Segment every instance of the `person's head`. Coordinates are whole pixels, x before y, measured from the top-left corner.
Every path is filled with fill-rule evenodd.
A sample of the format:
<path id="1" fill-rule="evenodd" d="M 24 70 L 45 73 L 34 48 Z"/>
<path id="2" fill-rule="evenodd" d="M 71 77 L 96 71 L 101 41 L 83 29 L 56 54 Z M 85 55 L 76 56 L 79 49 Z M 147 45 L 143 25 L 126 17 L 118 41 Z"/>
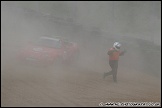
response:
<path id="1" fill-rule="evenodd" d="M 121 46 L 121 44 L 119 42 L 115 42 L 113 45 L 113 46 L 115 49 L 115 50 L 119 51 Z"/>

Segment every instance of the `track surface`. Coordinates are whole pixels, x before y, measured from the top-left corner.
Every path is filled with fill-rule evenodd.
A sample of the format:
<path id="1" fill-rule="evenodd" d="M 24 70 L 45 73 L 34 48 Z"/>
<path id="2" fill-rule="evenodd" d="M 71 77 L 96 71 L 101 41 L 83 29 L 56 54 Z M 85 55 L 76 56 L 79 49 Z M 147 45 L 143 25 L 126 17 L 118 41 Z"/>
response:
<path id="1" fill-rule="evenodd" d="M 109 102 L 160 102 L 161 96 L 160 79 L 145 73 L 136 72 L 134 69 L 130 71 L 128 67 L 124 69 L 118 68 L 118 83 L 114 83 L 111 76 L 105 78 L 105 80 L 102 79 L 103 72 L 108 68 L 106 63 L 98 60 L 98 64 L 94 63 L 90 64 L 91 62 L 87 60 L 87 63 L 85 61 L 85 65 L 77 65 L 69 67 L 70 66 L 56 67 L 47 67 L 49 68 L 31 66 L 29 65 L 19 64 L 19 62 L 11 62 L 8 64 L 3 66 L 1 70 L 1 98 L 1 102 L 2 106 L 13 106 L 17 107 L 24 106 L 31 106 L 35 107 L 44 106 L 69 106 L 73 107 L 74 106 L 78 107 L 93 106 L 99 106 L 99 103 L 104 102 L 104 103 Z M 87 68 L 91 66 L 93 68 Z M 87 64 L 89 65 L 86 67 Z"/>

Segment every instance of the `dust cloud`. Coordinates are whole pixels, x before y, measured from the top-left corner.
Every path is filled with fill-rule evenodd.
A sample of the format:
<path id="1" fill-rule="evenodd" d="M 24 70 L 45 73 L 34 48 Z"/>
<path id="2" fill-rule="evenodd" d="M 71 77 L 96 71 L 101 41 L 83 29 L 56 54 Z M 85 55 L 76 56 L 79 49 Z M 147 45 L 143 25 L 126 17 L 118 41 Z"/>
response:
<path id="1" fill-rule="evenodd" d="M 160 39 L 161 31 L 161 10 L 160 12 L 161 2 L 126 2 L 114 1 L 102 2 L 65 1 L 61 2 L 57 1 L 41 2 L 3 2 L 1 4 L 1 82 L 1 99 L 2 106 L 13 106 L 17 107 L 30 106 L 49 106 L 53 107 L 60 106 L 74 106 L 78 107 L 93 106 L 99 106 L 99 103 L 114 102 L 159 102 L 160 104 L 161 96 L 161 43 Z M 77 42 L 80 49 L 80 54 L 79 59 L 76 63 L 69 65 L 50 66 L 46 67 L 32 65 L 23 63 L 18 59 L 20 51 L 31 41 L 35 41 L 40 37 L 45 35 L 50 37 L 57 36 L 62 36 L 67 38 L 72 41 Z M 125 49 L 128 51 L 124 56 L 120 57 L 118 71 L 118 82 L 116 85 L 113 81 L 112 76 L 108 77 L 104 80 L 102 77 L 104 72 L 111 70 L 111 69 L 108 63 L 108 59 L 107 50 L 117 41 L 121 42 L 122 46 L 121 50 Z"/>

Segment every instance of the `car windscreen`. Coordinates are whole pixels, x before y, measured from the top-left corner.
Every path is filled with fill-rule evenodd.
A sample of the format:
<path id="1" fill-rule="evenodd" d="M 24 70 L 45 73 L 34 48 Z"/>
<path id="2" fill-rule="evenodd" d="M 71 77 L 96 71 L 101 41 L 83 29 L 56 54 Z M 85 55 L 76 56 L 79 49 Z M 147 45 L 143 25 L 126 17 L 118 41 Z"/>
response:
<path id="1" fill-rule="evenodd" d="M 45 39 L 39 39 L 36 43 L 36 45 L 47 47 L 52 48 L 61 48 L 61 42 L 57 40 Z"/>

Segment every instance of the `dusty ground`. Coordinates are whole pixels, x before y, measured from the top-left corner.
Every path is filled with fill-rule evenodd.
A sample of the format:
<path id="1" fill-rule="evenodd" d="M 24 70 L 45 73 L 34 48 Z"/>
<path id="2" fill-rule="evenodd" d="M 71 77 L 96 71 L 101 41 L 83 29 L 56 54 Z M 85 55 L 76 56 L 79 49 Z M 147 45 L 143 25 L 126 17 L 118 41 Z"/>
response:
<path id="1" fill-rule="evenodd" d="M 103 59 L 97 60 L 96 58 L 97 63 L 89 61 L 90 60 L 85 61 L 85 64 L 69 67 L 47 67 L 49 68 L 31 66 L 22 64 L 11 59 L 10 58 L 10 62 L 3 62 L 4 57 L 1 62 L 2 62 L 1 77 L 1 104 L 4 108 L 4 106 L 13 106 L 17 107 L 24 106 L 31 106 L 35 107 L 42 106 L 50 106 L 54 107 L 59 106 L 68 106 L 66 107 L 73 106 L 79 107 L 92 106 L 99 106 L 99 103 L 104 102 L 102 103 L 111 102 L 161 102 L 161 93 L 160 78 L 144 73 L 135 71 L 137 70 L 129 70 L 129 67 L 122 68 L 121 69 L 119 65 L 118 76 L 118 83 L 113 83 L 112 76 L 108 77 L 104 80 L 102 78 L 103 72 L 108 70 L 107 64 Z"/>

